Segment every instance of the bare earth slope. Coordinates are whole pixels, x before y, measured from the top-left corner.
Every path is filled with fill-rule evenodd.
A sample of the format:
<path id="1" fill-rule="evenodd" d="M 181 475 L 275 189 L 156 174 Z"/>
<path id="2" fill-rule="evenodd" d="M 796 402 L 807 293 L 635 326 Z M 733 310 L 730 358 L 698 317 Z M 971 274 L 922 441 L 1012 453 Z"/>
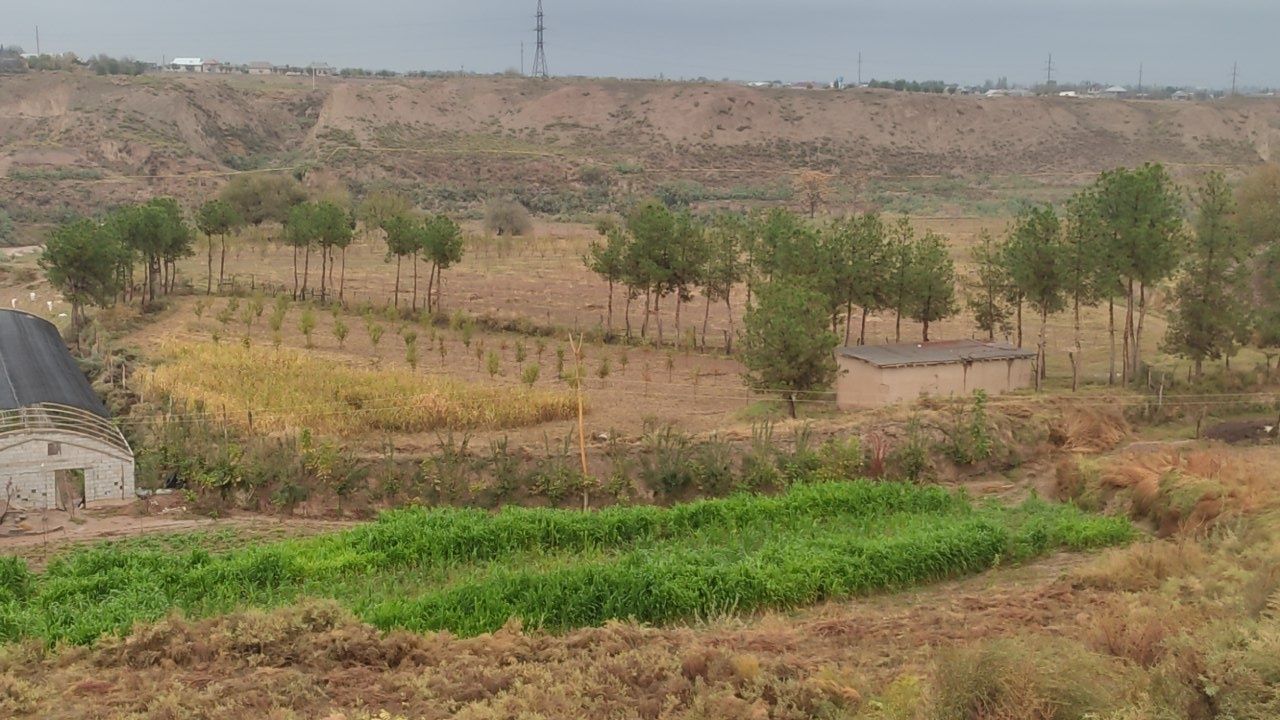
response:
<path id="1" fill-rule="evenodd" d="M 189 175 L 299 165 L 332 166 L 356 183 L 410 183 L 436 186 L 420 200 L 464 204 L 498 188 L 525 193 L 586 193 L 596 186 L 624 192 L 647 191 L 678 179 L 721 190 L 723 198 L 751 199 L 750 188 L 785 187 L 788 173 L 811 166 L 839 174 L 841 187 L 855 187 L 869 179 L 1030 177 L 1064 184 L 1113 166 L 1159 160 L 1178 169 L 1212 166 L 1233 169 L 1273 159 L 1280 144 L 1280 102 L 1265 98 L 1212 103 L 958 97 L 865 90 L 838 92 L 748 88 L 736 85 L 606 80 L 537 81 L 494 77 L 306 82 L 296 78 L 146 76 L 129 79 L 62 73 L 36 73 L 0 81 L 0 176 L 5 176 L 6 203 L 27 221 L 42 221 L 35 215 L 159 191 L 194 197 L 221 180 Z M 602 178 L 581 173 L 583 166 L 600 167 Z M 158 176 L 157 180 L 120 176 Z"/>

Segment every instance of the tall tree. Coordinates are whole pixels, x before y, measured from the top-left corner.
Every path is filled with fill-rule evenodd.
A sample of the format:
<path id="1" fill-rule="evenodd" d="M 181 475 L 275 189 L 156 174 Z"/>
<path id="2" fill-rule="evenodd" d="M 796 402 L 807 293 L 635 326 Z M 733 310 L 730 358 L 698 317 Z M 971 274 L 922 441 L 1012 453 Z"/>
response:
<path id="1" fill-rule="evenodd" d="M 1091 189 L 1101 234 L 1107 245 L 1106 256 L 1122 284 L 1125 305 L 1123 382 L 1135 379 L 1141 367 L 1141 345 L 1150 291 L 1170 275 L 1177 264 L 1182 237 L 1182 206 L 1177 190 L 1164 168 L 1158 164 L 1146 164 L 1136 169 L 1120 169 L 1102 173 Z"/>
<path id="2" fill-rule="evenodd" d="M 912 274 L 915 263 L 916 241 L 913 228 L 907 218 L 903 217 L 890 229 L 886 246 L 885 265 L 886 270 L 884 287 L 885 306 L 894 310 L 895 316 L 895 342 L 901 342 L 901 318 L 907 313 L 912 295 Z"/>
<path id="3" fill-rule="evenodd" d="M 847 300 L 860 308 L 861 315 L 858 344 L 865 345 L 866 322 L 869 313 L 883 309 L 886 304 L 885 292 L 889 265 L 887 258 L 887 228 L 877 213 L 865 213 L 852 222 L 852 235 L 846 249 L 848 253 L 849 281 Z M 848 345 L 850 341 L 850 319 L 853 309 L 847 306 L 844 344 Z"/>
<path id="4" fill-rule="evenodd" d="M 157 292 L 156 284 L 161 284 L 161 290 L 168 291 L 168 282 L 162 283 L 162 272 L 177 258 L 190 254 L 191 233 L 175 200 L 171 198 L 155 198 L 141 205 L 127 207 L 114 214 L 111 221 L 123 243 L 137 256 L 141 258 L 146 269 L 143 304 L 147 305 L 155 300 Z"/>
<path id="5" fill-rule="evenodd" d="M 750 386 L 758 390 L 781 392 L 787 400 L 791 417 L 796 417 L 797 395 L 827 388 L 836 380 L 837 366 L 834 354 L 839 338 L 828 328 L 825 297 L 820 292 L 789 280 L 778 280 L 759 287 L 757 301 L 747 312 L 744 320 L 745 332 L 742 343 L 742 360 L 747 369 L 745 378 Z"/>
<path id="6" fill-rule="evenodd" d="M 116 270 L 128 250 L 114 233 L 112 226 L 100 224 L 88 219 L 81 219 L 63 225 L 54 230 L 46 242 L 38 262 L 51 285 L 56 288 L 71 305 L 71 325 L 78 331 L 85 323 L 85 307 L 91 305 L 102 307 L 110 305 L 120 288 L 120 277 Z"/>
<path id="7" fill-rule="evenodd" d="M 352 238 L 352 230 L 349 217 L 346 211 L 336 203 L 326 200 L 309 203 L 310 219 L 314 239 L 320 250 L 322 257 L 320 296 L 321 302 L 325 302 L 333 282 L 326 282 L 326 273 L 331 277 L 333 262 L 333 252 L 335 248 L 342 249 L 350 243 Z"/>
<path id="8" fill-rule="evenodd" d="M 733 288 L 746 279 L 747 270 L 743 249 L 750 236 L 749 220 L 739 213 L 721 213 L 713 219 L 706 232 L 706 265 L 702 280 L 702 287 L 707 303 L 704 315 L 701 337 L 702 348 L 706 350 L 706 336 L 711 303 L 724 301 L 728 325 L 725 331 L 725 354 L 731 354 L 735 334 L 732 301 Z"/>
<path id="9" fill-rule="evenodd" d="M 641 330 L 641 336 L 646 338 L 650 313 L 656 316 L 658 333 L 657 342 L 660 346 L 663 341 L 663 327 L 660 311 L 660 300 L 673 291 L 675 255 L 673 239 L 677 235 L 676 218 L 668 208 L 658 200 L 648 200 L 637 205 L 628 215 L 626 221 L 627 229 L 632 238 L 626 263 L 631 284 L 644 290 L 646 297 L 646 310 Z"/>
<path id="10" fill-rule="evenodd" d="M 401 291 L 401 273 L 403 259 L 412 255 L 421 248 L 421 221 L 409 214 L 397 214 L 389 217 L 382 221 L 382 230 L 384 231 L 387 248 L 387 261 L 394 257 L 396 261 L 396 276 L 394 288 L 393 305 L 398 308 Z"/>
<path id="11" fill-rule="evenodd" d="M 1175 291 L 1176 307 L 1170 318 L 1164 344 L 1165 350 L 1193 361 L 1196 377 L 1202 376 L 1204 361 L 1230 356 L 1246 333 L 1249 302 L 1246 289 L 1248 243 L 1236 224 L 1235 204 L 1231 189 L 1222 175 L 1216 172 L 1209 175 L 1197 193 L 1197 211 L 1193 234 Z"/>
<path id="12" fill-rule="evenodd" d="M 285 240 L 293 249 L 294 284 L 293 295 L 294 299 L 306 298 L 309 281 L 309 266 L 311 250 L 320 236 L 319 220 L 317 214 L 317 203 L 304 202 L 291 207 L 285 227 Z M 304 260 L 300 285 L 299 280 L 297 260 L 299 247 L 303 250 Z"/>
<path id="13" fill-rule="evenodd" d="M 978 235 L 977 244 L 973 250 L 973 261 L 976 268 L 974 275 L 968 283 L 966 304 L 979 330 L 987 334 L 987 339 L 993 341 L 998 333 L 1007 337 L 1011 329 L 1010 322 L 1011 309 L 1006 299 L 1011 281 L 1004 261 L 1001 243 L 987 230 L 983 229 Z"/>
<path id="14" fill-rule="evenodd" d="M 244 224 L 244 220 L 234 206 L 221 199 L 213 199 L 203 204 L 197 213 L 196 222 L 198 229 L 205 234 L 208 241 L 207 272 L 207 283 L 206 294 L 212 293 L 213 238 L 216 234 L 221 239 L 221 251 L 219 265 L 219 287 L 221 288 L 225 276 L 226 242 L 227 234 Z"/>
<path id="15" fill-rule="evenodd" d="M 1047 315 L 1063 310 L 1065 305 L 1062 227 L 1059 218 L 1051 206 L 1027 208 L 1020 213 L 1015 223 L 1005 255 L 1010 277 L 1028 303 L 1040 316 L 1040 327 L 1037 344 L 1036 389 L 1041 390 L 1046 372 L 1047 350 Z"/>
<path id="16" fill-rule="evenodd" d="M 436 214 L 426 219 L 423 229 L 423 255 L 431 264 L 429 279 L 427 305 L 428 311 L 440 312 L 443 285 L 442 272 L 461 261 L 464 251 L 464 243 L 460 226 L 450 218 L 442 214 Z M 432 297 L 433 290 L 435 298 L 433 302 Z"/>
<path id="17" fill-rule="evenodd" d="M 954 315 L 957 310 L 955 295 L 955 277 L 954 264 L 944 239 L 929 229 L 915 244 L 910 253 L 910 268 L 908 272 L 908 299 L 906 307 L 908 315 L 922 325 L 922 342 L 929 342 L 929 324 Z"/>
<path id="18" fill-rule="evenodd" d="M 611 218 L 598 222 L 596 228 L 599 237 L 591 242 L 584 260 L 586 267 L 607 282 L 609 291 L 607 311 L 607 333 L 613 335 L 613 302 L 615 285 L 623 280 L 626 268 L 625 261 L 627 251 L 628 239 L 625 229 Z"/>
<path id="19" fill-rule="evenodd" d="M 1113 271 L 1106 259 L 1106 246 L 1098 231 L 1099 225 L 1093 212 L 1096 205 L 1089 196 L 1089 191 L 1085 190 L 1072 197 L 1067 208 L 1067 222 L 1063 237 L 1063 252 L 1061 260 L 1064 291 L 1070 302 L 1073 318 L 1073 342 L 1069 357 L 1072 368 L 1072 391 L 1078 391 L 1082 348 L 1082 331 L 1081 308 L 1097 305 L 1104 297 L 1111 298 L 1115 296 L 1111 289 L 1117 286 Z M 1114 303 L 1109 303 L 1110 315 L 1114 348 Z"/>

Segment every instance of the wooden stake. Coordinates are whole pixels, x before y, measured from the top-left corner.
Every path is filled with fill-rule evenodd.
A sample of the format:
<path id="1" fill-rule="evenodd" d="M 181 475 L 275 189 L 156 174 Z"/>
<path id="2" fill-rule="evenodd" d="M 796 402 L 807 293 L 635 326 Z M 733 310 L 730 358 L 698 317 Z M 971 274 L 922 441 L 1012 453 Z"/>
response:
<path id="1" fill-rule="evenodd" d="M 576 344 L 571 333 L 568 340 L 575 359 L 575 385 L 577 405 L 577 415 L 580 455 L 583 479 L 589 478 L 588 466 L 585 445 L 584 410 L 582 394 L 583 373 L 581 364 L 584 335 L 580 334 Z M 584 486 L 583 497 L 583 511 L 589 510 L 589 495 Z"/>

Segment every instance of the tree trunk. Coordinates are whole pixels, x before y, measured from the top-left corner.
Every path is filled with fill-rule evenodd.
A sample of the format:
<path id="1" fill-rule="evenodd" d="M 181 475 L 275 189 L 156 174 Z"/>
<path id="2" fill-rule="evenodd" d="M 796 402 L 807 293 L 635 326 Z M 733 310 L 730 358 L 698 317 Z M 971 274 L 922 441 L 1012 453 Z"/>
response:
<path id="1" fill-rule="evenodd" d="M 625 310 L 625 328 L 626 338 L 630 341 L 632 334 L 630 312 L 632 301 L 632 289 L 628 286 L 627 291 Z"/>
<path id="2" fill-rule="evenodd" d="M 731 290 L 726 293 L 725 299 L 728 318 L 728 328 L 726 336 L 726 342 L 725 349 L 726 355 L 731 354 L 732 346 L 732 340 L 735 332 L 733 315 L 731 301 Z"/>
<path id="3" fill-rule="evenodd" d="M 1141 339 L 1144 326 L 1147 306 L 1146 301 L 1145 284 L 1140 282 L 1139 287 L 1138 316 L 1134 331 L 1133 358 L 1133 366 L 1132 377 L 1137 379 L 1140 372 L 1141 356 Z"/>
<path id="4" fill-rule="evenodd" d="M 1023 318 L 1023 299 L 1019 297 L 1016 304 L 1016 322 L 1017 348 L 1022 349 L 1024 345 Z"/>
<path id="5" fill-rule="evenodd" d="M 207 285 L 206 294 L 211 295 L 212 281 L 213 248 L 213 238 L 210 234 L 208 237 L 207 272 Z"/>
<path id="6" fill-rule="evenodd" d="M 1035 391 L 1040 392 L 1043 388 L 1043 381 L 1046 376 L 1045 364 L 1047 360 L 1046 340 L 1047 330 L 1047 308 L 1042 309 L 1041 323 L 1038 342 L 1038 348 Z"/>
<path id="7" fill-rule="evenodd" d="M 394 287 L 394 298 L 393 303 L 394 307 L 398 308 L 398 304 L 400 292 L 401 268 L 402 256 L 398 255 L 396 257 L 397 266 L 396 264 L 396 277 Z"/>
<path id="8" fill-rule="evenodd" d="M 345 258 L 347 249 L 344 245 L 341 252 L 341 265 L 339 287 L 339 301 L 344 304 L 345 300 L 344 294 L 345 292 Z"/>
<path id="9" fill-rule="evenodd" d="M 612 336 L 613 332 L 612 322 L 614 290 L 614 280 L 610 277 L 608 281 L 609 291 L 607 310 L 607 334 Z"/>
<path id="10" fill-rule="evenodd" d="M 656 326 L 657 326 L 657 346 L 660 347 L 664 344 L 664 325 L 660 310 L 661 293 L 655 291 L 653 303 Z"/>
<path id="11" fill-rule="evenodd" d="M 1131 376 L 1130 371 L 1132 364 L 1132 351 L 1131 347 L 1133 328 L 1133 281 L 1130 280 L 1127 288 L 1125 318 L 1123 333 L 1123 357 L 1121 383 L 1127 386 Z"/>
<path id="12" fill-rule="evenodd" d="M 321 246 L 321 252 L 322 262 L 320 282 L 320 300 L 323 304 L 326 301 L 328 261 L 328 250 L 326 246 Z"/>
<path id="13" fill-rule="evenodd" d="M 922 342 L 926 343 L 929 342 L 929 321 L 926 319 L 922 321 Z"/>
<path id="14" fill-rule="evenodd" d="M 443 278 L 442 273 L 443 268 L 437 264 L 435 267 L 435 289 L 436 297 L 434 305 L 436 312 L 442 312 Z"/>
<path id="15" fill-rule="evenodd" d="M 858 345 L 865 345 L 866 329 L 868 313 L 868 307 L 863 306 L 861 315 L 860 330 Z"/>
<path id="16" fill-rule="evenodd" d="M 796 392 L 790 392 L 787 397 L 788 401 L 789 414 L 791 419 L 797 419 L 796 396 Z"/>
<path id="17" fill-rule="evenodd" d="M 677 290 L 676 297 L 675 320 L 675 330 L 677 334 L 676 341 L 678 347 L 683 340 L 681 322 L 682 292 Z"/>
<path id="18" fill-rule="evenodd" d="M 852 302 L 847 300 L 845 310 L 845 318 L 844 345 L 848 346 L 850 341 L 851 331 L 852 307 Z"/>
<path id="19" fill-rule="evenodd" d="M 416 312 L 417 308 L 418 270 L 418 266 L 419 260 L 418 255 L 415 251 L 412 258 L 413 277 L 412 286 L 412 290 L 411 311 Z"/>
<path id="20" fill-rule="evenodd" d="M 299 282 L 297 258 L 298 254 L 296 245 L 293 245 L 293 283 L 292 298 L 296 301 L 298 298 L 298 284 Z"/>
<path id="21" fill-rule="evenodd" d="M 902 311 L 900 306 L 895 309 L 895 342 L 901 342 L 901 321 Z"/>
<path id="22" fill-rule="evenodd" d="M 309 282 L 309 268 L 310 246 L 309 244 L 304 247 L 304 262 L 301 291 L 302 299 L 306 300 L 306 296 Z"/>
<path id="23" fill-rule="evenodd" d="M 425 309 L 429 314 L 432 309 L 435 278 L 435 265 L 433 264 L 429 270 Z"/>
<path id="24" fill-rule="evenodd" d="M 647 329 L 649 324 L 652 289 L 646 288 L 644 316 L 642 321 L 641 334 L 641 339 L 647 339 Z"/>
<path id="25" fill-rule="evenodd" d="M 1115 306 L 1114 297 L 1110 296 L 1108 300 L 1109 336 L 1109 374 L 1108 385 L 1112 387 L 1115 383 L 1116 367 L 1116 349 Z"/>
<path id="26" fill-rule="evenodd" d="M 224 232 L 221 236 L 221 251 L 219 267 L 219 285 L 220 289 L 224 280 L 226 251 L 226 235 Z"/>
<path id="27" fill-rule="evenodd" d="M 701 332 L 701 350 L 705 353 L 707 348 L 706 343 L 706 337 L 709 320 L 709 313 L 711 305 L 711 296 L 709 292 L 706 296 L 706 302 L 704 312 L 704 317 Z"/>
<path id="28" fill-rule="evenodd" d="M 1081 331 L 1080 308 L 1080 299 L 1077 293 L 1073 299 L 1074 329 L 1074 334 L 1073 349 L 1070 356 L 1072 367 L 1072 391 L 1076 392 L 1078 388 L 1079 367 L 1078 356 L 1081 351 Z"/>

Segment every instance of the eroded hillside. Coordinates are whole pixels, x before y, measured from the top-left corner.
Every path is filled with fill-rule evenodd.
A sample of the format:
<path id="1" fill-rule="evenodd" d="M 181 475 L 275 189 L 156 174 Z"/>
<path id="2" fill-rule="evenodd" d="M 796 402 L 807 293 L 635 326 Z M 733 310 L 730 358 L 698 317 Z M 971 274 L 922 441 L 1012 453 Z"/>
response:
<path id="1" fill-rule="evenodd" d="M 21 222 L 48 222 L 65 213 L 159 191 L 195 198 L 222 181 L 220 173 L 277 167 L 333 167 L 359 188 L 388 182 L 412 191 L 425 204 L 458 208 L 495 193 L 515 194 L 539 212 L 564 213 L 596 210 L 629 193 L 662 191 L 697 201 L 785 201 L 791 172 L 808 167 L 835 173 L 841 198 L 885 206 L 905 195 L 939 195 L 959 203 L 1000 199 L 1002 190 L 1018 189 L 1024 195 L 1074 185 L 1086 175 L 1121 164 L 1160 160 L 1186 175 L 1206 166 L 1237 168 L 1272 159 L 1280 142 L 1280 102 L 1260 99 L 1213 103 L 1098 101 L 1052 98 L 974 98 L 861 90 L 841 92 L 748 88 L 736 85 L 604 80 L 533 81 L 517 78 L 451 78 L 307 82 L 298 78 L 152 76 L 124 79 L 40 72 L 0 83 L 0 174 L 5 177 L 7 209 Z"/>

